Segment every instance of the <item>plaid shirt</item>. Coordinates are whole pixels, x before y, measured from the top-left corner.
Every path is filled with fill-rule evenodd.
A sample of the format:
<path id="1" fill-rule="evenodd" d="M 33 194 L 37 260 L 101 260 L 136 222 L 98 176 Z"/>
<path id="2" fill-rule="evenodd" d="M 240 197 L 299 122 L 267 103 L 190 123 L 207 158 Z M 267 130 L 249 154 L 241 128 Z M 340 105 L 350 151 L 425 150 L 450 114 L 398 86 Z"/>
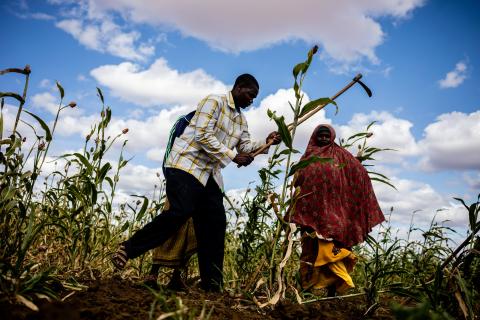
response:
<path id="1" fill-rule="evenodd" d="M 180 169 L 193 175 L 205 186 L 211 173 L 219 186 L 223 191 L 223 181 L 220 170 L 231 162 L 237 153 L 231 149 L 236 148 L 238 152 L 253 152 L 265 143 L 251 141 L 245 116 L 236 110 L 231 92 L 223 95 L 209 95 L 198 104 L 195 114 L 182 135 L 176 138 L 166 162 L 165 166 Z"/>

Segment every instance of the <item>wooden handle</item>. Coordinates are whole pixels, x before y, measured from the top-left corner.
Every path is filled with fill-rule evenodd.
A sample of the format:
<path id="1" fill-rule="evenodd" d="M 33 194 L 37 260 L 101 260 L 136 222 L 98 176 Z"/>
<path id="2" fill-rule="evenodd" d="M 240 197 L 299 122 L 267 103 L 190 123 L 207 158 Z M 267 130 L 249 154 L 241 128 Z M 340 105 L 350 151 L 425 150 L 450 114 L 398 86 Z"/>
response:
<path id="1" fill-rule="evenodd" d="M 271 146 L 273 142 L 273 139 L 272 141 L 264 145 L 258 149 L 253 153 L 251 154 L 254 158 L 255 157 L 263 152 Z"/>
<path id="2" fill-rule="evenodd" d="M 362 78 L 362 74 L 357 74 L 353 80 L 329 99 L 334 100 L 337 98 L 353 86 L 356 82 Z M 324 108 L 327 104 L 323 104 L 318 106 L 314 109 L 307 113 L 303 116 L 297 121 L 297 126 L 302 123 L 304 122 L 311 117 L 316 113 Z M 273 140 L 272 142 L 266 144 L 261 147 L 251 154 L 254 158 L 255 157 L 263 152 L 272 145 Z M 287 126 L 290 132 L 293 128 L 293 123 L 291 123 Z"/>
<path id="3" fill-rule="evenodd" d="M 357 75 L 352 81 L 330 98 L 331 100 L 335 100 L 341 95 L 353 86 L 356 82 L 362 78 L 362 74 L 357 74 Z M 302 123 L 308 119 L 316 113 L 325 107 L 328 104 L 322 104 L 324 105 L 320 105 L 303 116 L 299 119 L 298 118 L 297 125 L 298 125 Z M 287 126 L 290 131 L 293 127 L 293 123 L 292 123 Z"/>

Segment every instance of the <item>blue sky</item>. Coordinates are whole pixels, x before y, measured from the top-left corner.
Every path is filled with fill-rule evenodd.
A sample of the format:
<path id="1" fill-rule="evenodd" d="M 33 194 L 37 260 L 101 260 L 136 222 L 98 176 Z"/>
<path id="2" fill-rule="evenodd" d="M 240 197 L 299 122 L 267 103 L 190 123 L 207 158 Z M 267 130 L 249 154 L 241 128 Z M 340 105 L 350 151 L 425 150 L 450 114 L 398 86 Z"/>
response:
<path id="1" fill-rule="evenodd" d="M 417 0 L 325 1 L 301 0 L 289 3 L 270 0 L 233 2 L 208 0 L 202 2 L 102 0 L 78 1 L 59 0 L 25 1 L 5 1 L 0 5 L 2 38 L 0 69 L 31 65 L 32 71 L 27 107 L 51 122 L 58 98 L 54 80 L 60 81 L 66 91 L 66 102 L 76 101 L 79 107 L 62 113 L 51 156 L 81 148 L 84 137 L 101 108 L 94 87 L 101 87 L 113 112 L 111 135 L 129 127 L 127 153 L 134 158 L 121 177 L 121 194 L 148 194 L 156 183 L 168 131 L 175 119 L 192 108 L 206 94 L 227 91 L 238 74 L 245 72 L 253 73 L 260 82 L 260 93 L 254 104 L 246 113 L 253 136 L 261 140 L 275 127 L 266 117 L 267 107 L 287 115 L 287 101 L 293 99 L 291 70 L 294 64 L 303 60 L 309 48 L 316 43 L 320 47 L 303 89 L 310 99 L 333 95 L 360 71 L 375 96 L 370 99 L 356 86 L 338 99 L 340 110 L 337 116 L 330 107 L 302 126 L 296 138 L 296 147 L 302 151 L 313 128 L 322 121 L 332 123 L 341 137 L 364 128 L 371 121 L 377 120 L 371 145 L 394 148 L 399 151 L 378 158 L 378 169 L 391 177 L 399 191 L 375 184 L 376 194 L 383 208 L 395 207 L 393 221 L 399 225 L 408 220 L 412 211 L 421 209 L 418 223 L 429 221 L 437 208 L 448 208 L 438 215 L 461 229 L 468 219 L 451 199 L 457 195 L 472 202 L 480 190 L 480 40 L 480 3 L 476 1 L 429 1 Z M 225 187 L 233 193 L 246 188 L 248 182 L 256 179 L 256 171 L 267 157 L 260 157 L 251 167 L 239 169 L 231 165 L 224 172 Z M 21 91 L 21 77 L 10 75 L 0 77 L 1 91 Z M 15 112 L 15 107 L 9 104 L 5 112 L 7 118 Z"/>

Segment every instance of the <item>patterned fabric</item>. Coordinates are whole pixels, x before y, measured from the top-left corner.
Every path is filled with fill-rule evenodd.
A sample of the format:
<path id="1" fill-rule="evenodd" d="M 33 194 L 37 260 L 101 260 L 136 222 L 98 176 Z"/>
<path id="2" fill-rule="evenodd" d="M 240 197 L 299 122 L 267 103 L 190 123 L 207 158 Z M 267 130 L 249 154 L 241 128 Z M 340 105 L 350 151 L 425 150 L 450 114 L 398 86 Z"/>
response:
<path id="1" fill-rule="evenodd" d="M 190 258 L 197 250 L 197 244 L 195 236 L 193 222 L 191 218 L 172 236 L 161 245 L 153 250 L 153 263 L 169 267 L 181 267 L 185 266 Z"/>
<path id="2" fill-rule="evenodd" d="M 190 258 L 197 250 L 197 245 L 192 218 L 189 218 L 185 224 L 173 235 L 162 244 L 153 250 L 153 264 L 157 264 L 169 267 L 185 267 Z M 168 199 L 166 199 L 163 210 L 168 210 L 170 206 Z"/>
<path id="3" fill-rule="evenodd" d="M 333 285 L 338 293 L 342 293 L 348 289 L 354 287 L 353 280 L 349 273 L 352 273 L 357 260 L 356 256 L 348 249 L 338 246 L 335 242 L 318 239 L 313 231 L 313 236 L 305 231 L 302 237 L 302 253 L 300 259 L 300 276 L 302 287 L 305 289 L 313 288 L 318 289 L 326 288 Z"/>
<path id="4" fill-rule="evenodd" d="M 384 216 L 380 209 L 372 187 L 371 181 L 366 170 L 356 158 L 351 155 L 348 151 L 334 143 L 335 131 L 331 126 L 321 125 L 314 130 L 302 160 L 315 156 L 334 159 L 332 163 L 325 163 L 315 162 L 298 172 L 297 180 L 301 183 L 299 197 L 296 203 L 294 211 L 291 217 L 291 221 L 305 227 L 311 227 L 319 234 L 325 238 L 331 238 L 339 242 L 344 246 L 350 247 L 363 241 L 374 226 L 384 221 Z M 321 126 L 329 127 L 331 135 L 330 144 L 321 147 L 317 146 L 317 132 Z"/>
<path id="5" fill-rule="evenodd" d="M 251 141 L 245 116 L 240 112 L 236 110 L 233 98 L 230 92 L 224 95 L 209 95 L 200 102 L 192 119 L 182 135 L 175 139 L 172 149 L 166 162 L 165 166 L 180 169 L 193 175 L 205 186 L 211 173 L 219 186 L 223 191 L 223 181 L 220 170 L 231 162 L 237 154 L 231 149 L 236 148 L 238 152 L 244 152 L 249 153 L 261 147 L 264 143 Z"/>

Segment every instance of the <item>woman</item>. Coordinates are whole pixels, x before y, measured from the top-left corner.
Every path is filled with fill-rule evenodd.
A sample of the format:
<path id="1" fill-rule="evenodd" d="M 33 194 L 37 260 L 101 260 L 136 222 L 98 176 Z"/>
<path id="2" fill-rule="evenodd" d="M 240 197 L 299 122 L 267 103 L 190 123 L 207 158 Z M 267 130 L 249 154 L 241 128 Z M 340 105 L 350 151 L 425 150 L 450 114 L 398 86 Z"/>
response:
<path id="1" fill-rule="evenodd" d="M 152 265 L 149 273 L 144 279 L 144 284 L 155 289 L 159 288 L 157 280 L 161 267 L 173 268 L 173 272 L 169 282 L 167 288 L 173 290 L 185 290 L 186 286 L 182 277 L 182 272 L 188 275 L 188 264 L 191 256 L 197 252 L 197 243 L 192 219 L 190 217 L 176 233 L 175 233 L 162 244 L 153 250 Z M 111 260 L 117 270 L 123 269 L 127 262 L 126 253 L 122 245 L 112 256 Z M 170 205 L 167 198 L 162 211 L 168 210 Z"/>
<path id="2" fill-rule="evenodd" d="M 197 249 L 197 244 L 195 236 L 194 228 L 192 219 L 190 217 L 185 224 L 173 235 L 165 242 L 153 250 L 152 265 L 149 273 L 146 277 L 144 281 L 145 284 L 153 288 L 158 288 L 157 278 L 158 278 L 160 268 L 163 267 L 171 268 L 174 269 L 167 287 L 168 289 L 177 290 L 185 290 L 186 286 L 181 275 L 183 270 L 184 274 L 188 274 L 188 263 L 192 255 L 196 253 Z M 168 210 L 169 206 L 168 198 L 164 206 L 164 210 Z"/>
<path id="3" fill-rule="evenodd" d="M 302 250 L 300 272 L 303 289 L 316 288 L 328 288 L 328 294 L 333 296 L 336 292 L 341 292 L 354 286 L 350 274 L 357 259 L 351 251 L 352 246 L 364 241 L 374 226 L 384 221 L 384 217 L 377 202 L 368 173 L 359 161 L 346 150 L 335 143 L 335 130 L 329 125 L 324 124 L 318 126 L 313 132 L 302 160 L 308 159 L 314 156 L 322 158 L 331 158 L 332 162 L 314 162 L 298 172 L 295 181 L 295 186 L 300 188 L 294 211 L 289 220 L 301 226 L 302 230 Z"/>

